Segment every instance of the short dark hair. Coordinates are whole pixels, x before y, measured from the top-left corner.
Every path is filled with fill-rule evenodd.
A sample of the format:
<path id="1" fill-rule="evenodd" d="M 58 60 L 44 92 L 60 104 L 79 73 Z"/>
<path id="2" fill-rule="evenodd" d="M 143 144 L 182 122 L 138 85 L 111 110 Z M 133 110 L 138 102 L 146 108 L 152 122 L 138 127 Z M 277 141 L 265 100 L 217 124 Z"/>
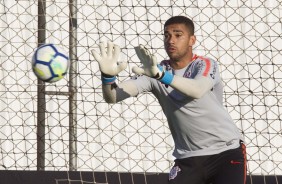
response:
<path id="1" fill-rule="evenodd" d="M 164 27 L 164 28 L 169 25 L 174 24 L 184 24 L 187 28 L 191 35 L 194 35 L 194 24 L 192 20 L 187 17 L 183 16 L 174 16 L 170 18 L 165 22 Z"/>

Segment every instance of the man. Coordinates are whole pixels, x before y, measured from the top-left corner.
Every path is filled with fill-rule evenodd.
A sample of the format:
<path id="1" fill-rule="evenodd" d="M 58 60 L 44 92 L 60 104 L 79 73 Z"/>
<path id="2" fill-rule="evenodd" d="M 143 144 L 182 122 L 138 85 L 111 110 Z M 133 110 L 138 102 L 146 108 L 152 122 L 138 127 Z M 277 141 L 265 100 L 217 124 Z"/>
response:
<path id="1" fill-rule="evenodd" d="M 100 44 L 101 55 L 92 50 L 94 58 L 99 62 L 100 69 L 102 73 L 103 93 L 105 100 L 109 103 L 115 103 L 129 97 L 133 97 L 145 92 L 152 92 L 158 100 L 167 118 L 173 139 L 175 143 L 175 148 L 173 154 L 176 158 L 175 163 L 169 174 L 169 184 L 244 184 L 246 176 L 246 160 L 245 147 L 241 140 L 242 138 L 238 129 L 227 112 L 222 103 L 222 93 L 223 89 L 217 62 L 211 59 L 193 54 L 192 48 L 196 41 L 194 33 L 194 24 L 189 18 L 182 16 L 175 16 L 166 21 L 164 27 L 164 47 L 170 59 L 162 61 L 158 66 L 155 56 L 149 53 L 149 51 L 141 45 L 135 48 L 137 55 L 143 64 L 143 68 L 135 67 L 131 70 L 138 76 L 119 84 L 114 82 L 118 73 L 126 68 L 126 63 L 117 63 L 120 48 L 109 41 L 106 53 L 104 43 Z"/>

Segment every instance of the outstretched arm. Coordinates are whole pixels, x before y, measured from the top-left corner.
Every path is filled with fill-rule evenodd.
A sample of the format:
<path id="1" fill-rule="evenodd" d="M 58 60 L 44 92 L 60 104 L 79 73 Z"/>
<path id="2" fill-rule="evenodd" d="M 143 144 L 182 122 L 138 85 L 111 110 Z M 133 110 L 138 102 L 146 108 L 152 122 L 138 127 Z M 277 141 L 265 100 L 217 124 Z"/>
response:
<path id="1" fill-rule="evenodd" d="M 162 67 L 158 65 L 155 56 L 151 54 L 150 53 L 144 46 L 140 45 L 141 46 L 135 47 L 135 49 L 138 57 L 143 65 L 143 67 L 142 68 L 138 67 L 133 67 L 133 72 L 139 75 L 146 75 L 152 78 L 154 78 L 167 85 L 169 85 L 175 89 L 188 96 L 194 98 L 200 98 L 208 91 L 212 88 L 213 84 L 212 80 L 210 78 L 206 77 L 201 77 L 194 79 L 190 79 L 179 76 L 174 75 L 167 71 L 164 71 Z"/>
<path id="2" fill-rule="evenodd" d="M 123 100 L 129 97 L 132 97 L 137 96 L 138 92 L 138 90 L 135 84 L 131 81 L 126 81 L 117 85 L 116 83 L 112 84 L 104 84 L 102 85 L 103 95 L 104 98 L 107 103 L 115 103 Z"/>
<path id="3" fill-rule="evenodd" d="M 100 53 L 96 52 L 95 50 L 91 50 L 92 53 L 94 57 L 98 62 L 99 64 L 99 68 L 101 72 L 102 86 L 103 96 L 106 102 L 111 103 L 115 103 L 119 101 L 123 100 L 131 96 L 136 96 L 138 92 L 137 88 L 134 83 L 130 82 L 130 81 L 119 84 L 118 85 L 115 83 L 116 77 L 120 72 L 126 68 L 127 64 L 126 62 L 122 62 L 120 63 L 117 61 L 120 53 L 120 47 L 111 42 L 108 42 L 106 48 L 106 44 L 102 42 L 103 43 L 99 43 Z"/>
<path id="4" fill-rule="evenodd" d="M 179 76 L 174 76 L 170 86 L 184 94 L 193 98 L 197 98 L 196 99 L 200 98 L 207 92 L 211 89 L 212 89 L 213 84 L 211 79 L 207 77 L 201 77 L 194 79 L 190 79 Z"/>

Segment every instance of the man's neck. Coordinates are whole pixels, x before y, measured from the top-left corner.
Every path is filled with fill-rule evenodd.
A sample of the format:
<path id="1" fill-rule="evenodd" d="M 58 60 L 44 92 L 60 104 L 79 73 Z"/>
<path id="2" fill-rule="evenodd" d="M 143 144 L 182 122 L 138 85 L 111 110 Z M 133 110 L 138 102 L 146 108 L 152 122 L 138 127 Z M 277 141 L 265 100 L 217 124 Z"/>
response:
<path id="1" fill-rule="evenodd" d="M 189 56 L 181 60 L 177 61 L 172 61 L 171 59 L 170 63 L 171 67 L 176 70 L 178 70 L 184 68 L 195 60 L 197 56 L 195 54 L 194 56 L 192 52 L 190 55 L 189 53 Z"/>

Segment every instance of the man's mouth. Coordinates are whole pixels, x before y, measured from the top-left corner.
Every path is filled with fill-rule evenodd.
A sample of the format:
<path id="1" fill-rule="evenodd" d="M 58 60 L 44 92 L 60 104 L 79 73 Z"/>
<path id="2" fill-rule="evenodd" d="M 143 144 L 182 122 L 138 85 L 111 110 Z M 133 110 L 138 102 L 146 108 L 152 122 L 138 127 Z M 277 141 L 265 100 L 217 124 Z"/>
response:
<path id="1" fill-rule="evenodd" d="M 172 52 L 176 51 L 176 48 L 174 47 L 168 47 L 167 50 L 168 52 Z"/>

